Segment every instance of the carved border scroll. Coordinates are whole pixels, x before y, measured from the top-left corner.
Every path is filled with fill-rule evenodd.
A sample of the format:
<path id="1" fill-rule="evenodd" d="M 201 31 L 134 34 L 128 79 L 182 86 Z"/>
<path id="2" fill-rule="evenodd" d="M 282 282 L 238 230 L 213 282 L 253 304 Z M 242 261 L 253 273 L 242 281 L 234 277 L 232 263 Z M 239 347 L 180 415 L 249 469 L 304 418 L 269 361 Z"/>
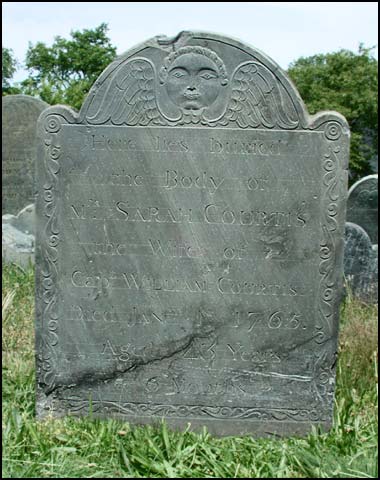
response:
<path id="1" fill-rule="evenodd" d="M 343 271 L 343 252 L 344 222 L 347 178 L 348 140 L 349 134 L 348 125 L 343 117 L 333 112 L 325 112 L 309 118 L 296 91 L 292 99 L 301 118 L 297 131 L 320 131 L 324 133 L 326 148 L 322 159 L 323 179 L 322 217 L 320 224 L 320 235 L 319 288 L 314 307 L 319 314 L 314 333 L 315 357 L 311 387 L 315 395 L 315 403 L 308 409 L 272 409 L 233 407 L 219 407 L 195 405 L 188 406 L 158 405 L 139 403 L 101 401 L 93 400 L 90 406 L 88 401 L 76 397 L 58 398 L 59 386 L 59 375 L 57 371 L 60 315 L 59 287 L 61 267 L 58 254 L 61 237 L 58 220 L 61 206 L 58 191 L 60 165 L 64 158 L 60 140 L 61 127 L 65 124 L 87 124 L 83 112 L 78 115 L 66 107 L 51 107 L 41 115 L 39 123 L 40 148 L 39 155 L 40 161 L 38 169 L 39 184 L 43 186 L 38 195 L 37 205 L 38 213 L 36 264 L 36 285 L 38 334 L 36 339 L 38 391 L 45 402 L 40 401 L 41 415 L 51 411 L 64 409 L 73 413 L 93 411 L 104 414 L 108 412 L 131 415 L 201 418 L 261 419 L 277 421 L 292 420 L 311 422 L 329 420 L 318 413 L 320 404 L 333 406 L 334 387 L 333 383 L 337 344 L 338 313 L 343 279 L 337 277 L 336 271 Z M 109 77 L 118 65 L 112 64 L 100 77 L 94 86 L 95 92 L 99 87 L 100 83 Z M 336 144 L 343 134 L 348 138 L 346 144 Z M 91 93 L 82 110 L 86 109 L 92 97 Z M 270 61 L 264 57 L 267 66 Z"/>

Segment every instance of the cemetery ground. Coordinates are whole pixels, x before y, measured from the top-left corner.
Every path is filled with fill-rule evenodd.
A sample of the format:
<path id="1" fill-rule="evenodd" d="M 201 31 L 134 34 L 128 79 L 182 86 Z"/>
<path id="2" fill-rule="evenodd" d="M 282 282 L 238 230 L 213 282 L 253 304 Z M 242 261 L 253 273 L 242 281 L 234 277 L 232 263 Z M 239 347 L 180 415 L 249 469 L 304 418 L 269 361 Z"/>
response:
<path id="1" fill-rule="evenodd" d="M 34 412 L 35 400 L 34 337 L 34 273 L 32 269 L 22 270 L 18 267 L 3 265 L 3 295 L 2 299 L 3 331 L 2 343 L 3 359 L 3 465 L 2 478 L 102 478 L 155 477 L 159 478 L 204 477 L 302 478 L 347 477 L 377 478 L 377 305 L 369 306 L 347 297 L 341 309 L 336 395 L 333 427 L 329 433 L 322 433 L 315 430 L 305 438 L 254 439 L 250 436 L 216 438 L 207 433 L 173 432 L 163 422 L 155 426 L 133 427 L 123 421 L 79 418 L 48 419 L 42 422 L 36 421 Z"/>

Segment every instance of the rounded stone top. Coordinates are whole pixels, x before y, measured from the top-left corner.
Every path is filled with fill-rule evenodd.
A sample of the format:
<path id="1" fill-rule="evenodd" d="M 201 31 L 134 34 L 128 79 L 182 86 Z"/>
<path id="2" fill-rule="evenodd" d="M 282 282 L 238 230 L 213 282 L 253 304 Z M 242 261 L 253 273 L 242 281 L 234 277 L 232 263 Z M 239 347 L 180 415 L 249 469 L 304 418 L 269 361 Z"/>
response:
<path id="1" fill-rule="evenodd" d="M 371 240 L 372 244 L 378 244 L 378 174 L 374 174 L 362 178 L 351 187 L 348 192 L 347 209 L 347 221 L 355 223 L 364 228 Z"/>
<path id="2" fill-rule="evenodd" d="M 26 124 L 34 119 L 37 120 L 40 113 L 51 105 L 37 98 L 31 96 L 20 94 L 15 95 L 7 95 L 2 98 L 2 106 L 3 128 L 13 127 L 14 124 Z"/>
<path id="3" fill-rule="evenodd" d="M 372 174 L 362 178 L 353 184 L 348 191 L 348 198 L 352 194 L 359 188 L 361 187 L 363 183 L 365 183 L 370 182 L 377 186 L 378 180 L 378 174 Z"/>
<path id="4" fill-rule="evenodd" d="M 349 127 L 343 116 L 336 112 L 321 112 L 313 116 L 309 115 L 299 93 L 285 71 L 273 60 L 260 50 L 234 38 L 210 32 L 184 31 L 174 37 L 156 36 L 130 49 L 121 55 L 104 70 L 92 87 L 82 106 L 79 116 L 79 123 L 94 125 L 162 125 L 175 126 L 188 125 L 199 127 L 206 125 L 211 127 L 252 128 L 294 130 L 316 129 L 328 124 L 326 135 L 329 140 L 336 141 L 343 132 L 348 133 Z"/>
<path id="5" fill-rule="evenodd" d="M 344 259 L 345 273 L 351 273 L 367 267 L 371 258 L 372 246 L 371 241 L 367 233 L 361 226 L 351 222 L 345 222 L 345 238 Z"/>
<path id="6" fill-rule="evenodd" d="M 2 97 L 2 102 L 3 106 L 5 106 L 11 103 L 18 102 L 16 103 L 35 105 L 41 106 L 45 108 L 49 107 L 49 104 L 42 100 L 38 98 L 27 95 L 21 94 L 17 94 L 13 95 L 7 95 Z"/>

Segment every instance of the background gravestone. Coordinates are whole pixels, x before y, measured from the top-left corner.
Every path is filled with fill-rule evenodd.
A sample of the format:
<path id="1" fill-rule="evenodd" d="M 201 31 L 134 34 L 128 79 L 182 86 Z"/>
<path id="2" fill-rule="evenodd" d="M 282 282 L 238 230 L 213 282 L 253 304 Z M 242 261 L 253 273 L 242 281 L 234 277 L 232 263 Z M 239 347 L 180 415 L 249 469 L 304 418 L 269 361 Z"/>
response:
<path id="1" fill-rule="evenodd" d="M 135 423 L 150 423 L 164 417 L 171 426 L 183 429 L 189 421 L 194 429 L 204 425 L 218 435 L 253 433 L 257 435 L 307 433 L 314 424 L 327 429 L 332 422 L 339 304 L 342 294 L 345 206 L 349 142 L 349 128 L 343 116 L 330 111 L 309 117 L 296 89 L 276 63 L 257 50 L 223 36 L 205 33 L 183 32 L 175 38 L 156 37 L 123 54 L 104 71 L 92 87 L 79 113 L 60 106 L 48 108 L 39 119 L 39 136 L 36 259 L 37 416 L 70 414 L 119 417 Z"/>
<path id="2" fill-rule="evenodd" d="M 34 201 L 34 189 L 33 184 L 36 150 L 36 127 L 38 118 L 41 112 L 50 105 L 36 98 L 24 95 L 9 95 L 2 98 L 2 214 L 16 214 L 27 205 Z"/>
<path id="3" fill-rule="evenodd" d="M 346 222 L 345 229 L 344 267 L 346 285 L 352 294 L 361 299 L 372 303 L 378 301 L 378 287 L 377 248 L 373 248 L 370 238 L 363 228 L 350 222 Z"/>
<path id="4" fill-rule="evenodd" d="M 361 226 L 368 234 L 373 245 L 378 243 L 378 175 L 375 174 L 364 177 L 354 184 L 349 190 L 347 204 L 347 221 Z"/>
<path id="5" fill-rule="evenodd" d="M 34 264 L 35 225 L 35 203 L 28 205 L 21 210 L 18 215 L 6 214 L 2 216 L 2 260 L 8 263 L 15 263 L 22 267 L 27 267 L 30 263 Z"/>

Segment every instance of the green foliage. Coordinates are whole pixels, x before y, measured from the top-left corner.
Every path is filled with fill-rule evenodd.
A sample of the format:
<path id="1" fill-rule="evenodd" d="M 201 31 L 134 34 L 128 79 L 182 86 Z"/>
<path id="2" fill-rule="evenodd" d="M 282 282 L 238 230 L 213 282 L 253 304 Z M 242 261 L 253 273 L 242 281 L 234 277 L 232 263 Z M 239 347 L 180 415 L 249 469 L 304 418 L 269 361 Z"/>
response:
<path id="1" fill-rule="evenodd" d="M 291 64 L 288 71 L 307 107 L 310 115 L 325 110 L 336 110 L 345 116 L 351 128 L 350 167 L 351 183 L 364 176 L 374 172 L 369 162 L 378 153 L 378 122 L 377 117 L 378 107 L 377 90 L 378 86 L 377 61 L 373 56 L 370 49 L 360 45 L 358 54 L 344 49 L 334 53 L 302 57 Z M 35 46 L 30 44 L 26 57 L 26 66 L 30 73 L 28 78 L 21 83 L 22 93 L 39 97 L 51 105 L 62 103 L 79 109 L 87 93 L 100 74 L 116 58 L 116 48 L 112 46 L 107 34 L 108 29 L 107 24 L 103 23 L 93 30 L 73 31 L 69 40 L 57 36 L 51 48 L 39 41 Z M 10 49 L 3 48 L 3 95 L 9 93 L 20 93 L 19 89 L 9 84 L 17 65 Z"/>
<path id="2" fill-rule="evenodd" d="M 99 75 L 116 57 L 116 48 L 112 46 L 107 34 L 108 29 L 107 24 L 103 23 L 93 30 L 73 31 L 69 40 L 57 36 L 52 46 L 48 47 L 40 41 L 35 45 L 30 44 L 26 56 L 26 66 L 30 73 L 28 78 L 22 83 L 23 93 L 31 95 L 37 95 L 43 100 L 52 105 L 59 103 L 69 105 L 77 109 L 81 107 L 85 96 Z"/>
<path id="3" fill-rule="evenodd" d="M 378 478 L 377 381 L 377 305 L 367 306 L 349 298 L 342 307 L 337 374 L 336 402 L 333 427 L 328 434 L 315 429 L 306 438 L 256 439 L 249 436 L 216 438 L 205 431 L 197 434 L 190 431 L 174 432 L 163 422 L 150 426 L 132 426 L 125 422 L 113 420 L 99 420 L 91 417 L 36 420 L 34 410 L 35 394 L 34 339 L 34 271 L 30 268 L 25 271 L 13 265 L 3 265 L 3 371 L 2 450 L 3 478 L 270 478 Z"/>
<path id="4" fill-rule="evenodd" d="M 378 63 L 371 53 L 372 48 L 365 48 L 360 44 L 358 54 L 344 49 L 334 53 L 322 54 L 309 57 L 302 57 L 291 64 L 288 71 L 308 109 L 309 113 L 313 114 L 323 110 L 333 110 L 337 111 L 345 116 L 350 126 L 351 132 L 350 170 L 352 182 L 365 175 L 373 173 L 369 161 L 378 152 L 378 137 L 377 133 L 378 123 L 377 115 L 378 111 L 378 99 L 377 95 L 378 85 Z"/>
<path id="5" fill-rule="evenodd" d="M 8 48 L 2 47 L 2 95 L 21 93 L 19 89 L 10 85 L 10 80 L 11 80 L 19 65 L 19 64 L 14 55 L 13 50 Z"/>
<path id="6" fill-rule="evenodd" d="M 2 47 L 2 88 L 9 86 L 9 81 L 13 76 L 17 68 L 17 60 L 14 58 L 12 49 Z"/>

